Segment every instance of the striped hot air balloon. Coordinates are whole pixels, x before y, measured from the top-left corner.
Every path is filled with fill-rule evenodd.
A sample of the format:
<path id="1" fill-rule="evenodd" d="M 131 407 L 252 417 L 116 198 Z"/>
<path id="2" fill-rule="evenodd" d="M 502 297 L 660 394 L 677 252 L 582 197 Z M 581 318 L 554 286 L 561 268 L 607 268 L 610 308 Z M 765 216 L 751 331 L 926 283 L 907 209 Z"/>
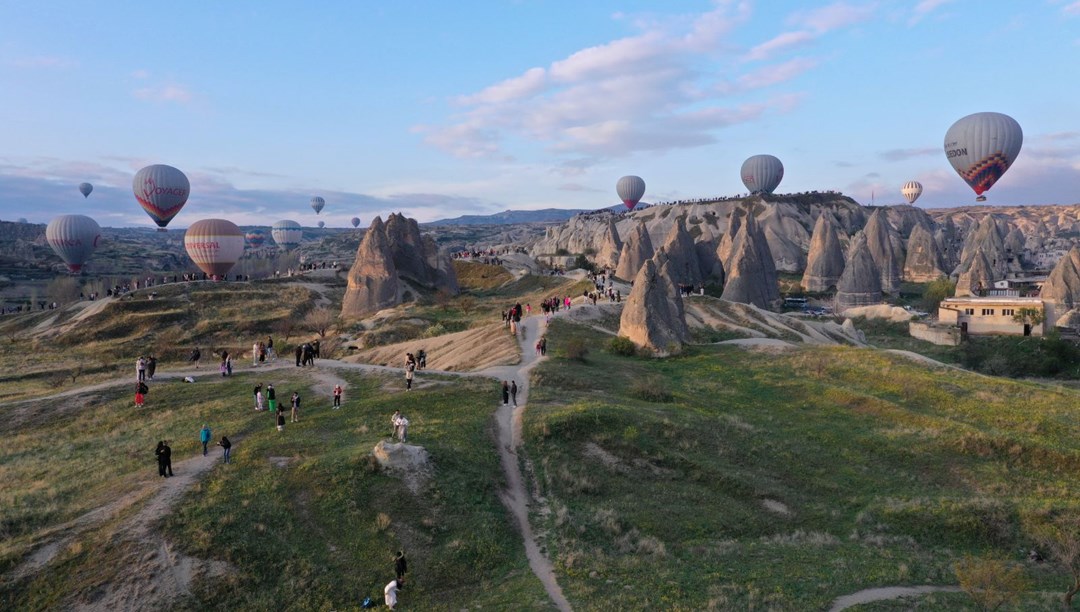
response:
<path id="1" fill-rule="evenodd" d="M 907 181 L 902 187 L 901 194 L 908 203 L 912 204 L 919 198 L 923 191 L 923 186 L 918 181 Z"/>
<path id="2" fill-rule="evenodd" d="M 273 224 L 271 230 L 271 234 L 274 241 L 277 245 L 286 250 L 290 250 L 299 245 L 302 239 L 302 229 L 299 223 L 291 220 L 280 220 Z"/>
<path id="3" fill-rule="evenodd" d="M 1022 147 L 1023 133 L 1020 124 L 1014 119 L 1004 114 L 992 112 L 980 112 L 961 118 L 950 127 L 945 135 L 944 148 L 948 160 L 954 169 L 976 193 L 978 201 L 985 201 L 983 194 L 993 186 L 1009 168 L 1016 159 Z"/>
<path id="4" fill-rule="evenodd" d="M 323 197 L 316 196 L 311 199 L 311 206 L 314 211 L 318 214 L 322 211 L 325 206 L 325 201 Z"/>
<path id="5" fill-rule="evenodd" d="M 133 182 L 133 192 L 139 204 L 160 228 L 165 228 L 171 220 L 182 209 L 188 198 L 190 191 L 190 184 L 185 174 L 176 168 L 166 165 L 157 164 L 142 168 L 135 176 Z"/>
<path id="6" fill-rule="evenodd" d="M 259 248 L 265 243 L 266 235 L 262 230 L 253 230 L 245 234 L 245 239 L 248 244 L 254 248 Z"/>
<path id="7" fill-rule="evenodd" d="M 51 247 L 66 264 L 71 272 L 78 273 L 100 243 L 101 236 L 99 224 L 91 218 L 83 215 L 68 214 L 59 216 L 50 221 L 45 232 L 46 240 Z"/>
<path id="8" fill-rule="evenodd" d="M 751 193 L 773 193 L 784 177 L 784 168 L 782 163 L 776 156 L 763 154 L 752 156 L 745 160 L 741 168 L 741 175 L 743 183 Z"/>
<path id="9" fill-rule="evenodd" d="M 218 219 L 204 219 L 194 223 L 189 227 L 184 236 L 185 249 L 192 260 L 202 271 L 211 276 L 221 278 L 225 276 L 242 256 L 244 248 L 244 235 L 238 226 L 228 220 Z"/>

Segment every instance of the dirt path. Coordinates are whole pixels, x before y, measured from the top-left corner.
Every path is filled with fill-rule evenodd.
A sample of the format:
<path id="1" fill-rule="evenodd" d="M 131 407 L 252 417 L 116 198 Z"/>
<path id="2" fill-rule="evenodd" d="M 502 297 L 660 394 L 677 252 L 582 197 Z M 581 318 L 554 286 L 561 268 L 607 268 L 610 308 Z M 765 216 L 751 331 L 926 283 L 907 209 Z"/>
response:
<path id="1" fill-rule="evenodd" d="M 960 588 L 956 586 L 938 586 L 926 585 L 924 586 L 901 586 L 870 588 L 837 598 L 829 608 L 829 612 L 838 612 L 859 605 L 879 601 L 915 596 L 937 592 L 960 592 Z"/>
<path id="2" fill-rule="evenodd" d="M 534 536 L 529 520 L 529 496 L 518 461 L 517 449 L 521 446 L 522 420 L 528 397 L 529 387 L 529 371 L 543 359 L 535 354 L 535 341 L 546 331 L 546 322 L 543 316 L 532 316 L 521 321 L 525 333 L 518 334 L 522 352 L 520 364 L 512 366 L 499 366 L 481 370 L 478 374 L 492 376 L 500 380 L 512 380 L 518 382 L 517 405 L 501 405 L 496 412 L 497 436 L 501 463 L 507 483 L 507 489 L 499 494 L 501 499 L 513 516 L 522 535 L 530 568 L 544 586 L 550 598 L 561 611 L 570 611 L 571 607 L 557 582 L 552 565 L 540 549 Z"/>

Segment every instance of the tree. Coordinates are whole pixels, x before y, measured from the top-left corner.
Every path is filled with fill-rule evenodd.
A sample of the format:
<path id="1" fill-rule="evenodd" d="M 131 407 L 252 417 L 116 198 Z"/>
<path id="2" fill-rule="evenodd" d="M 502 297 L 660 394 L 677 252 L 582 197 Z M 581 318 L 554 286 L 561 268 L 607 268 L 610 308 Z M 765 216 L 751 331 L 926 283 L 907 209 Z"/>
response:
<path id="1" fill-rule="evenodd" d="M 1045 315 L 1043 311 L 1035 308 L 1021 308 L 1015 312 L 1012 318 L 1014 322 L 1022 324 L 1029 324 L 1033 326 L 1042 324 L 1045 320 Z"/>
<path id="2" fill-rule="evenodd" d="M 52 300 L 62 304 L 68 302 L 72 302 L 76 300 L 80 292 L 78 281 L 75 278 L 68 276 L 54 278 L 46 287 L 45 294 Z"/>
<path id="3" fill-rule="evenodd" d="M 921 304 L 923 310 L 933 313 L 938 307 L 941 301 L 955 294 L 956 284 L 946 276 L 942 276 L 937 279 L 928 283 L 922 297 Z"/>
<path id="4" fill-rule="evenodd" d="M 296 320 L 291 316 L 286 316 L 276 320 L 273 325 L 273 330 L 275 334 L 281 337 L 286 342 L 287 342 L 296 329 Z"/>
<path id="5" fill-rule="evenodd" d="M 1065 607 L 1071 610 L 1073 597 L 1080 592 L 1080 515 L 1057 517 L 1033 528 L 1034 536 L 1048 556 L 1064 568 L 1072 576 L 1072 583 L 1063 596 Z"/>
<path id="6" fill-rule="evenodd" d="M 1022 569 L 1014 564 L 991 558 L 966 556 L 954 564 L 953 568 L 962 590 L 972 598 L 978 608 L 984 612 L 993 612 L 1007 603 L 1015 602 L 1023 591 L 1028 588 L 1028 582 Z"/>
<path id="7" fill-rule="evenodd" d="M 308 312 L 304 319 L 304 325 L 310 330 L 318 334 L 320 338 L 325 338 L 327 330 L 336 322 L 337 316 L 334 312 L 324 307 L 319 307 Z"/>

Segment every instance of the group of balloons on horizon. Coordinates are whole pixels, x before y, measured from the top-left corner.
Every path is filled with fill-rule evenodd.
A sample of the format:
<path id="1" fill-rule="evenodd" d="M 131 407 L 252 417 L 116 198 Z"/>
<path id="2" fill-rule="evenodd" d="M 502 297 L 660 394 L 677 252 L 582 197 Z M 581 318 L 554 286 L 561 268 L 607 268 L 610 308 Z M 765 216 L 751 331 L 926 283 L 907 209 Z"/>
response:
<path id="1" fill-rule="evenodd" d="M 960 118 L 946 132 L 944 143 L 945 154 L 952 167 L 975 192 L 977 201 L 986 201 L 984 193 L 994 185 L 1015 161 L 1022 147 L 1023 133 L 1019 123 L 1007 115 L 993 112 L 980 112 Z M 762 154 L 752 156 L 745 160 L 740 171 L 742 181 L 750 193 L 773 193 L 783 179 L 784 169 L 782 162 L 773 155 Z M 628 175 L 620 178 L 616 184 L 616 193 L 628 210 L 632 210 L 645 194 L 645 182 L 640 176 Z M 916 181 L 908 181 L 901 187 L 901 196 L 912 205 L 923 192 L 923 185 Z"/>
<path id="2" fill-rule="evenodd" d="M 220 279 L 233 267 L 243 254 L 245 242 L 256 249 L 265 243 L 265 234 L 259 229 L 244 234 L 237 225 L 225 219 L 205 219 L 193 223 L 186 231 L 184 237 L 185 249 L 192 260 L 203 272 Z M 138 203 L 162 231 L 186 204 L 190 190 L 189 180 L 183 172 L 171 166 L 156 163 L 139 170 L 133 180 L 133 192 Z M 46 228 L 46 240 L 73 273 L 78 273 L 101 241 L 101 230 L 96 221 L 86 215 L 68 214 L 53 218 Z M 302 226 L 294 221 L 284 220 L 272 224 L 271 235 L 276 244 L 287 251 L 299 245 L 302 237 Z M 325 198 L 317 196 L 311 199 L 311 206 L 318 215 L 325 206 Z M 85 182 L 77 187 L 85 199 L 93 192 L 93 185 Z M 350 222 L 355 229 L 359 227 L 360 219 L 354 216 Z M 325 220 L 317 223 L 320 229 L 325 227 Z"/>

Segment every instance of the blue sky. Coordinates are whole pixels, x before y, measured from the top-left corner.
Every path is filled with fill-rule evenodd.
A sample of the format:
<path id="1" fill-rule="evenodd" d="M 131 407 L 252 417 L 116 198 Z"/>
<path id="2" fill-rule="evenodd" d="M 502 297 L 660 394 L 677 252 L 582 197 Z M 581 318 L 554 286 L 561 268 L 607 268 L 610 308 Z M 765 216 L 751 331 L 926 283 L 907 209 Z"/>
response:
<path id="1" fill-rule="evenodd" d="M 901 183 L 915 178 L 926 186 L 919 206 L 938 207 L 972 204 L 974 196 L 948 164 L 942 151 L 943 135 L 954 120 L 977 111 L 999 111 L 1015 117 L 1023 127 L 1026 141 L 1015 165 L 988 194 L 992 204 L 1068 204 L 1080 202 L 1080 79 L 1080 0 L 886 0 L 823 2 L 685 0 L 681 2 L 535 0 L 435 2 L 288 2 L 252 1 L 182 3 L 74 2 L 0 3 L 0 118 L 4 125 L 0 162 L 0 218 L 47 222 L 55 213 L 85 213 L 107 226 L 152 226 L 131 195 L 131 178 L 142 165 L 164 162 L 184 170 L 192 182 L 192 198 L 169 227 L 184 227 L 203 217 L 224 217 L 246 226 L 290 217 L 307 226 L 324 219 L 330 227 L 399 210 L 422 220 L 511 209 L 596 208 L 617 203 L 613 184 L 624 174 L 640 174 L 648 184 L 645 202 L 742 193 L 738 167 L 749 154 L 772 153 L 784 161 L 786 173 L 778 192 L 836 188 L 864 203 L 898 203 Z M 328 202 L 319 218 L 307 206 L 313 194 Z M 84 180 L 96 185 L 85 201 L 75 187 Z"/>

